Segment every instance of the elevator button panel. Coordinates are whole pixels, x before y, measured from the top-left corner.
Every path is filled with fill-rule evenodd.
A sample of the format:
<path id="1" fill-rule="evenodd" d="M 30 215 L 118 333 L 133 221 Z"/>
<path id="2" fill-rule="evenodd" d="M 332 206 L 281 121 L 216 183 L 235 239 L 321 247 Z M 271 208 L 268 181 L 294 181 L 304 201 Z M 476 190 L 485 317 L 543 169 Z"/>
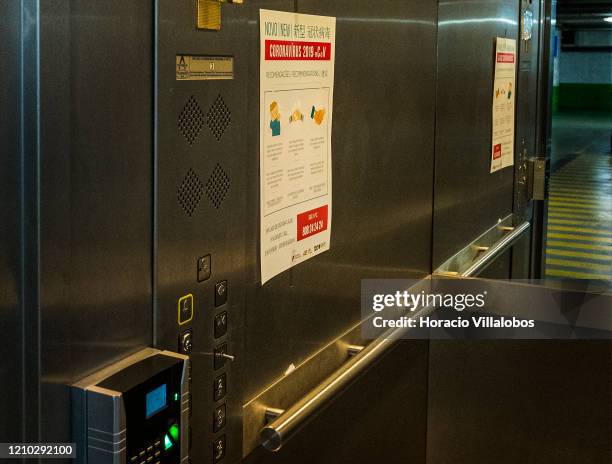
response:
<path id="1" fill-rule="evenodd" d="M 226 280 L 219 282 L 215 285 L 215 306 L 218 307 L 223 305 L 227 302 L 228 294 L 228 285 Z"/>
<path id="2" fill-rule="evenodd" d="M 188 368 L 189 360 L 187 356 L 171 352 L 147 348 L 72 385 L 72 412 L 78 463 L 113 464 L 117 462 L 126 462 L 130 464 L 180 464 L 188 459 L 187 431 L 189 427 L 189 408 L 186 399 L 189 395 Z"/>
<path id="3" fill-rule="evenodd" d="M 228 318 L 226 312 L 223 312 L 216 315 L 214 321 L 214 337 L 219 338 L 223 336 L 227 333 L 227 328 Z"/>
<path id="4" fill-rule="evenodd" d="M 208 255 L 198 258 L 197 263 L 197 281 L 202 282 L 209 279 L 211 275 L 211 256 L 209 253 Z"/>
<path id="5" fill-rule="evenodd" d="M 155 164 L 156 180 L 155 228 L 156 236 L 155 340 L 159 347 L 189 353 L 192 359 L 193 410 L 190 419 L 193 441 L 189 454 L 193 464 L 213 462 L 213 443 L 223 435 L 226 439 L 221 443 L 223 463 L 236 463 L 241 460 L 242 410 L 242 379 L 238 372 L 245 328 L 243 290 L 246 278 L 242 260 L 236 258 L 244 252 L 245 235 L 244 218 L 248 216 L 244 179 L 248 176 L 247 147 L 239 129 L 248 125 L 247 81 L 250 58 L 244 48 L 237 46 L 236 38 L 242 31 L 241 21 L 232 21 L 231 28 L 203 38 L 202 32 L 194 27 L 195 0 L 157 0 L 154 20 L 156 33 L 154 73 L 156 77 L 154 88 L 156 105 L 155 134 L 157 142 Z M 177 325 L 177 301 L 186 294 L 194 295 L 192 301 L 187 303 Z M 192 329 L 191 341 L 185 333 Z"/>
<path id="6" fill-rule="evenodd" d="M 225 457 L 226 449 L 226 440 L 225 435 L 223 435 L 216 439 L 213 444 L 213 461 L 216 463 L 221 461 Z"/>
<path id="7" fill-rule="evenodd" d="M 179 351 L 184 354 L 190 354 L 193 349 L 193 329 L 189 329 L 179 334 Z"/>
<path id="8" fill-rule="evenodd" d="M 227 344 L 225 343 L 215 348 L 214 353 L 213 360 L 214 358 L 213 365 L 215 371 L 225 366 L 227 358 Z"/>
<path id="9" fill-rule="evenodd" d="M 227 388 L 227 378 L 225 373 L 215 378 L 214 384 L 214 388 L 213 393 L 214 401 L 218 401 L 224 398 L 226 394 Z"/>
<path id="10" fill-rule="evenodd" d="M 193 319 L 194 311 L 194 298 L 192 294 L 188 294 L 179 298 L 178 303 L 178 324 L 181 325 L 185 324 L 189 322 Z"/>
<path id="11" fill-rule="evenodd" d="M 218 407 L 215 410 L 213 418 L 213 430 L 215 433 L 223 429 L 225 425 L 226 421 L 226 406 L 227 405 L 223 404 Z"/>

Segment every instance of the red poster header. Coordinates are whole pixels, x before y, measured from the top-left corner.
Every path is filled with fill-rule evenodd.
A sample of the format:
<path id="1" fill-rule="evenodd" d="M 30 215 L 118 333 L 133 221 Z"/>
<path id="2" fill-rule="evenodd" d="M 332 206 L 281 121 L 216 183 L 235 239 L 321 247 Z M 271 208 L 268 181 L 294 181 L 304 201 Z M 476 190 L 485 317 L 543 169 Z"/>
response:
<path id="1" fill-rule="evenodd" d="M 514 53 L 510 53 L 500 52 L 498 53 L 497 54 L 497 62 L 500 63 L 514 63 L 514 57 L 515 57 Z"/>
<path id="2" fill-rule="evenodd" d="M 290 60 L 319 61 L 329 61 L 331 58 L 331 43 L 325 42 L 303 42 L 275 40 L 265 40 L 265 60 Z"/>
<path id="3" fill-rule="evenodd" d="M 327 230 L 328 226 L 328 205 L 323 206 L 297 215 L 297 240 L 299 241 Z"/>

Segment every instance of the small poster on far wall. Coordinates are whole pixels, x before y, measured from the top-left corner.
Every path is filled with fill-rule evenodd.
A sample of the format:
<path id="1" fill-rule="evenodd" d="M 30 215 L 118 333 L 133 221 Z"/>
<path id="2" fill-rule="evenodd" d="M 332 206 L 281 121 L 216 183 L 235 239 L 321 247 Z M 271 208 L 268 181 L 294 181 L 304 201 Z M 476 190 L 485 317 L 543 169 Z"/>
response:
<path id="1" fill-rule="evenodd" d="M 492 112 L 492 131 L 491 164 L 490 174 L 514 164 L 515 105 L 516 91 L 515 87 L 516 75 L 516 40 L 497 37 L 496 42 Z"/>

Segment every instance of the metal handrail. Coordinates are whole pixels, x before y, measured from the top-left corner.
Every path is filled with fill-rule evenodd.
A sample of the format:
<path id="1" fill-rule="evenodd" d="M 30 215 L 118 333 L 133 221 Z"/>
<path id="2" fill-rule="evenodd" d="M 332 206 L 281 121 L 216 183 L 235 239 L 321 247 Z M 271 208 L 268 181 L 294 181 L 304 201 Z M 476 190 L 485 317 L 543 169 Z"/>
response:
<path id="1" fill-rule="evenodd" d="M 459 274 L 459 277 L 470 277 L 476 275 L 483 270 L 495 259 L 502 253 L 508 249 L 530 226 L 530 222 L 526 221 L 515 227 L 510 230 L 483 253 L 466 269 Z"/>
<path id="2" fill-rule="evenodd" d="M 394 345 L 409 328 L 405 327 L 388 329 L 383 335 L 374 340 L 306 395 L 299 400 L 287 410 L 274 410 L 270 408 L 266 411 L 268 416 L 275 418 L 260 431 L 260 439 L 262 446 L 269 451 L 277 451 L 292 437 L 294 433 L 339 393 L 377 361 Z M 424 308 L 414 317 L 421 316 L 434 310 L 434 308 Z"/>
<path id="3" fill-rule="evenodd" d="M 310 419 L 347 386 L 383 356 L 410 328 L 406 327 L 392 328 L 387 331 L 353 356 L 337 370 L 307 394 L 286 410 L 271 408 L 266 409 L 266 417 L 271 421 L 260 431 L 260 442 L 265 449 L 273 452 L 277 451 Z M 530 226 L 529 222 L 525 222 L 516 227 L 509 228 L 502 238 L 486 249 L 465 271 L 455 274 L 460 278 L 473 276 L 485 268 L 497 257 L 512 245 Z M 421 317 L 432 312 L 436 308 L 426 307 L 411 317 Z"/>

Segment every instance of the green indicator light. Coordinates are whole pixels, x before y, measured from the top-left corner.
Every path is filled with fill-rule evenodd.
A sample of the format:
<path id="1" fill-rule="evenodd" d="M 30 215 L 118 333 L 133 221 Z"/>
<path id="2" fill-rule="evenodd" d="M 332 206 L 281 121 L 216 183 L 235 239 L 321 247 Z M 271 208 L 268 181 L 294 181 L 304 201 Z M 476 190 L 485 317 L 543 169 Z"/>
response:
<path id="1" fill-rule="evenodd" d="M 177 424 L 173 424 L 170 428 L 169 431 L 170 435 L 176 443 L 178 441 L 179 435 L 179 428 Z"/>
<path id="2" fill-rule="evenodd" d="M 165 450 L 171 449 L 170 448 L 174 445 L 173 444 L 168 434 L 165 434 L 164 439 L 164 444 Z"/>
<path id="3" fill-rule="evenodd" d="M 180 394 L 176 393 L 174 395 L 174 401 L 178 401 L 179 399 L 179 395 Z"/>

